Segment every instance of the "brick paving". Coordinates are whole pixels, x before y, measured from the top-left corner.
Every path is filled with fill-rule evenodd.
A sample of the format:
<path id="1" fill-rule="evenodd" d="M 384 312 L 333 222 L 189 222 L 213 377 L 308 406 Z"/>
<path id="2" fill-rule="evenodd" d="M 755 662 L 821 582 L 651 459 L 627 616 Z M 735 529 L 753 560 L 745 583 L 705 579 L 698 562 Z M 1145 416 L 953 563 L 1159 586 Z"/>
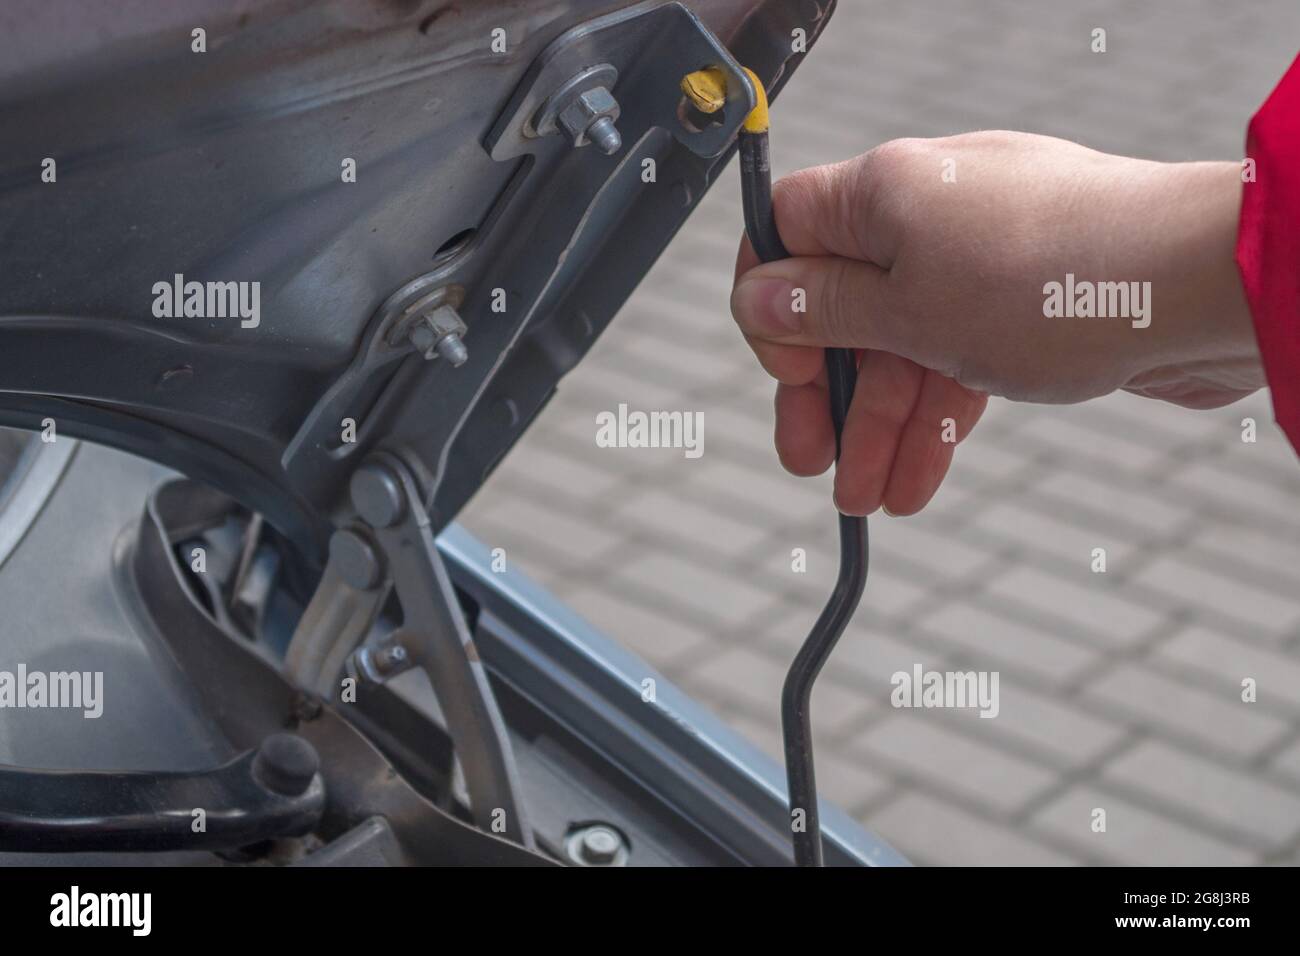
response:
<path id="1" fill-rule="evenodd" d="M 1260 394 L 1220 411 L 1194 413 L 1124 395 L 1065 409 L 992 402 L 984 422 L 958 451 L 948 484 L 920 517 L 872 519 L 872 572 L 863 606 L 817 687 L 815 709 L 822 790 L 920 864 L 1297 864 L 1300 855 L 1300 469 Z M 827 480 L 787 477 L 771 449 L 771 387 L 734 330 L 726 307 L 740 216 L 734 165 L 718 183 L 587 359 L 465 514 L 468 527 L 765 748 L 779 756 L 777 690 L 788 660 L 821 606 L 835 572 L 836 542 Z M 777 171 L 845 158 L 895 136 L 931 136 L 982 128 L 1022 129 L 1075 139 L 1099 149 L 1163 160 L 1238 158 L 1246 121 L 1300 47 L 1300 7 L 1292 0 L 1217 1 L 915 0 L 906 4 L 842 0 L 828 32 L 773 109 Z M 912 668 L 999 670 L 1001 714 L 891 708 L 889 675 Z M 635 409 L 703 411 L 705 455 L 690 461 L 678 450 L 597 448 L 594 414 L 623 402 Z M 1107 29 L 1108 53 L 1089 52 L 1090 31 Z M 1091 548 L 1107 548 L 1108 573 L 1091 572 Z M 1258 703 L 1241 702 L 1242 678 L 1258 680 Z M 1258 442 L 1241 442 L 1241 419 L 1259 421 Z M 793 548 L 807 552 L 807 573 L 791 571 Z M 1096 807 L 1107 811 L 1106 833 L 1090 829 Z"/>

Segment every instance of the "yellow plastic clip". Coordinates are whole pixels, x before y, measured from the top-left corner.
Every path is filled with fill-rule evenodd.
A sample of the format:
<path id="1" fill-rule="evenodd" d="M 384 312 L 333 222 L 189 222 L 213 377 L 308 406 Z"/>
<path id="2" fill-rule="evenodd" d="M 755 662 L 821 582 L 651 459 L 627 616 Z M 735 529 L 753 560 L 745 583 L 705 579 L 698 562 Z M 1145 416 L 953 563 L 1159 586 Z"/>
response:
<path id="1" fill-rule="evenodd" d="M 687 74 L 681 79 L 681 90 L 698 110 L 710 115 L 724 107 L 726 100 L 726 74 L 720 67 L 710 67 Z M 753 84 L 756 97 L 756 105 L 745 118 L 743 125 L 745 131 L 753 133 L 766 132 L 769 127 L 769 116 L 767 96 L 762 83 L 753 71 L 742 67 Z"/>

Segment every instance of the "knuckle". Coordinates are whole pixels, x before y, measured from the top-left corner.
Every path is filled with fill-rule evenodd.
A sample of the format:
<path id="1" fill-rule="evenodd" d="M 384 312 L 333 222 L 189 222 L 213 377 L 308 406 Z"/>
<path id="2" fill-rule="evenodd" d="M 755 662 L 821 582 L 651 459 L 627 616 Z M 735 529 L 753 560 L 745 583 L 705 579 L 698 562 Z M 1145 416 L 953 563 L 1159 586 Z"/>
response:
<path id="1" fill-rule="evenodd" d="M 928 154 L 930 145 L 928 140 L 913 137 L 891 140 L 879 145 L 864 155 L 863 172 L 870 171 L 869 176 L 896 179 L 907 175 L 917 162 Z"/>
<path id="2" fill-rule="evenodd" d="M 835 258 L 829 260 L 820 284 L 815 321 L 830 341 L 847 345 L 855 341 L 852 319 L 856 311 L 853 296 L 852 263 L 848 259 Z"/>

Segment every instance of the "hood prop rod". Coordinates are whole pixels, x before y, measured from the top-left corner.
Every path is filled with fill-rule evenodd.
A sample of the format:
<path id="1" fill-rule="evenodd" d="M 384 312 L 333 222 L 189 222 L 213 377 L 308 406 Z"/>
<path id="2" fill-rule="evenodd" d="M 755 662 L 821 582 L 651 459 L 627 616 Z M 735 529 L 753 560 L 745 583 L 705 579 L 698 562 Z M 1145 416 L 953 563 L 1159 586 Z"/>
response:
<path id="1" fill-rule="evenodd" d="M 794 858 L 797 866 L 824 866 L 816 787 L 811 722 L 811 698 L 814 682 L 853 615 L 864 591 L 868 569 L 868 543 L 866 518 L 839 514 L 840 566 L 832 594 L 793 661 L 784 682 L 781 701 L 782 724 Z M 746 234 L 757 256 L 765 263 L 791 257 L 779 235 L 772 206 L 768 106 L 763 84 L 751 70 L 745 69 L 756 93 L 756 106 L 745 119 L 739 134 L 743 210 Z M 856 383 L 857 365 L 853 349 L 827 348 L 826 368 L 838 463 L 843 428 Z M 701 112 L 716 112 L 725 102 L 725 73 L 713 67 L 684 76 L 681 89 Z"/>

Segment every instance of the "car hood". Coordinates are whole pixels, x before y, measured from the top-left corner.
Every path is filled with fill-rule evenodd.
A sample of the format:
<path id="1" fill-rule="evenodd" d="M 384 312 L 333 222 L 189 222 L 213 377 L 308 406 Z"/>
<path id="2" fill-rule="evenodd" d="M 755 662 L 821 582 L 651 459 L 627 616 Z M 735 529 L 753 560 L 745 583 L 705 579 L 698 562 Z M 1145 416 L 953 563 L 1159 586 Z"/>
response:
<path id="1" fill-rule="evenodd" d="M 0 24 L 0 424 L 70 434 L 132 451 L 209 482 L 263 513 L 308 556 L 321 556 L 329 530 L 347 507 L 347 481 L 357 462 L 378 447 L 398 451 L 429 475 L 431 516 L 440 527 L 458 512 L 592 344 L 730 158 L 736 128 L 754 100 L 742 62 L 777 92 L 828 21 L 833 3 L 802 0 L 692 0 L 688 3 L 494 2 L 127 2 L 43 0 L 6 4 Z M 550 88 L 596 63 L 614 66 L 622 147 L 614 154 L 527 132 Z M 427 359 L 394 329 L 429 295 L 455 298 L 469 360 Z M 720 64 L 732 78 L 730 99 L 718 123 L 696 122 L 683 110 L 678 82 L 685 71 Z"/>

